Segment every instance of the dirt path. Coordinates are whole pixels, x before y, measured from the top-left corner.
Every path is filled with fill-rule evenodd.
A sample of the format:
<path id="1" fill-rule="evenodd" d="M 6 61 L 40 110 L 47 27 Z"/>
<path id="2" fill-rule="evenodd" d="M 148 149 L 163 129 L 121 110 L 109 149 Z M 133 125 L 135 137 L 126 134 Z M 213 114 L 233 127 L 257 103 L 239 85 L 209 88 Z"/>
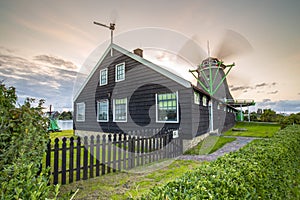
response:
<path id="1" fill-rule="evenodd" d="M 261 138 L 245 137 L 236 137 L 235 136 L 236 140 L 230 143 L 228 143 L 218 150 L 211 154 L 203 155 L 183 155 L 177 158 L 177 159 L 182 160 L 189 160 L 206 161 L 210 161 L 215 160 L 219 157 L 222 156 L 227 153 L 236 151 L 238 150 L 250 142 L 256 139 L 260 139 Z"/>

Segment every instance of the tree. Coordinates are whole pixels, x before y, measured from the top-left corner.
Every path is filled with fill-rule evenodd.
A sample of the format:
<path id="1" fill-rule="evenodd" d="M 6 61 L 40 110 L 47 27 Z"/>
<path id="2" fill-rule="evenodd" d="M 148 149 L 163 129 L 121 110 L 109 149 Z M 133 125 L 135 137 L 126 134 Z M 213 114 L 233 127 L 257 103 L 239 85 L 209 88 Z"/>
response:
<path id="1" fill-rule="evenodd" d="M 300 113 L 296 113 L 298 114 L 292 114 L 283 118 L 280 120 L 280 124 L 282 129 L 289 125 L 300 124 Z"/>
<path id="2" fill-rule="evenodd" d="M 270 109 L 264 109 L 264 111 L 261 115 L 260 117 L 261 121 L 266 122 L 276 122 L 276 116 L 277 118 L 276 112 Z"/>
<path id="3" fill-rule="evenodd" d="M 64 111 L 59 115 L 59 119 L 62 120 L 72 120 L 72 115 L 71 111 Z"/>
<path id="4" fill-rule="evenodd" d="M 17 96 L 13 87 L 6 88 L 4 84 L 0 83 L 0 157 L 0 175 L 1 199 L 44 199 L 49 197 L 49 195 L 56 196 L 53 192 L 53 186 L 47 186 L 49 177 L 46 169 L 41 171 L 41 165 L 43 157 L 49 138 L 47 131 L 47 119 L 43 115 L 42 110 L 44 101 L 40 100 L 37 107 L 32 107 L 32 103 L 35 103 L 34 99 L 27 99 L 23 105 L 16 105 Z"/>

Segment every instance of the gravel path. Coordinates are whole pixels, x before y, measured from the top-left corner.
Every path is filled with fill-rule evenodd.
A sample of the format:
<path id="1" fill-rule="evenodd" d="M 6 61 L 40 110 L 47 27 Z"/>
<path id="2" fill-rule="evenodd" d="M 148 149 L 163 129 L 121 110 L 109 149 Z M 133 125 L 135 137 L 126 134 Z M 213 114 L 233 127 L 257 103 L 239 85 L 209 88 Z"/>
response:
<path id="1" fill-rule="evenodd" d="M 214 152 L 215 153 L 204 155 L 182 155 L 177 158 L 177 159 L 182 160 L 189 160 L 206 161 L 210 161 L 215 160 L 219 157 L 222 156 L 227 153 L 236 151 L 255 139 L 259 139 L 261 138 L 245 137 L 236 137 L 235 136 L 236 140 L 230 143 L 228 143 L 221 148 Z M 229 135 L 228 137 L 230 137 Z"/>

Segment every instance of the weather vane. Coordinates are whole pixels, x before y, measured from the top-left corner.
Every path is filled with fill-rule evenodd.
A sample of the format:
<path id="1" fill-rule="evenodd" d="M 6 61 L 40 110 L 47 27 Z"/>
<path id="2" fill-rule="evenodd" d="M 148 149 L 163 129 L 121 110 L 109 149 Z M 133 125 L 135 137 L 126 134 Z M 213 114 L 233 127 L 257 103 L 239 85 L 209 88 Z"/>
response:
<path id="1" fill-rule="evenodd" d="M 95 22 L 92 22 L 96 25 L 102 26 L 110 29 L 111 31 L 111 44 L 113 44 L 113 32 L 115 29 L 115 23 L 110 23 L 109 26 L 98 22 L 93 21 Z M 111 57 L 113 55 L 113 51 L 111 47 Z"/>

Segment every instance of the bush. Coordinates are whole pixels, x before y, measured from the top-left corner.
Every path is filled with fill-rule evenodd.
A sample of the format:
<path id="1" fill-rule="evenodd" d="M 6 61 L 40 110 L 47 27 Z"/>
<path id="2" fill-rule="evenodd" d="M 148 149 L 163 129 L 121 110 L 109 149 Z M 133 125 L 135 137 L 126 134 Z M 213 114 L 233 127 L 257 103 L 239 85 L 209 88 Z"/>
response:
<path id="1" fill-rule="evenodd" d="M 47 129 L 47 119 L 43 118 L 42 108 L 43 100 L 39 101 L 37 107 L 32 107 L 33 99 L 27 99 L 21 107 L 16 105 L 17 98 L 14 87 L 7 88 L 1 82 L 0 85 L 0 159 L 0 185 L 1 189 L 0 194 L 1 199 L 44 199 L 50 196 L 55 197 L 58 192 L 58 186 L 55 193 L 53 186 L 48 186 L 48 174 L 46 170 L 41 170 L 41 165 L 43 157 L 49 137 L 46 131 Z"/>
<path id="2" fill-rule="evenodd" d="M 238 151 L 226 155 L 206 165 L 202 165 L 197 170 L 187 173 L 180 178 L 161 187 L 154 187 L 148 195 L 141 198 L 144 199 L 300 199 L 299 186 L 300 188 L 300 177 L 299 173 L 300 159 L 300 126 L 290 126 L 276 133 L 273 138 L 266 140 L 256 140 Z"/>

